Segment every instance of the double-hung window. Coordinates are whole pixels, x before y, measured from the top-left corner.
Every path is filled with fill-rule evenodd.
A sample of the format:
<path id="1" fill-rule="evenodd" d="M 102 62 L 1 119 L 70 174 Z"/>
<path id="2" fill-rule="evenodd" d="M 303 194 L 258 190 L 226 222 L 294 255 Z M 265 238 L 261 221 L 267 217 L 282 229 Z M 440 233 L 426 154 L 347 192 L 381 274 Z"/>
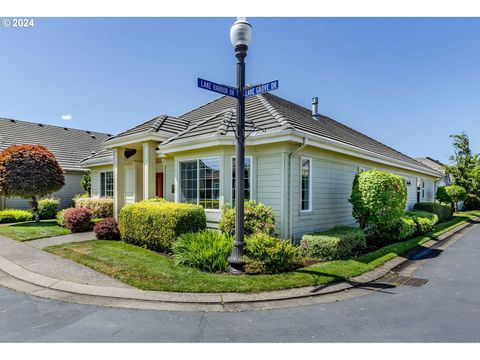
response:
<path id="1" fill-rule="evenodd" d="M 103 197 L 113 197 L 114 193 L 113 175 L 113 171 L 107 171 L 103 172 L 100 172 L 100 196 Z"/>
<path id="2" fill-rule="evenodd" d="M 200 159 L 185 161 L 180 161 L 179 167 L 180 175 L 180 194 L 179 198 L 180 202 L 187 203 L 197 204 L 202 206 L 206 209 L 219 209 L 220 201 L 220 158 L 209 158 L 207 159 Z"/>
<path id="3" fill-rule="evenodd" d="M 244 200 L 251 200 L 251 194 L 252 172 L 252 157 L 248 156 L 249 157 L 245 157 L 244 170 Z M 235 203 L 236 179 L 236 158 L 232 156 L 232 203 Z"/>
<path id="4" fill-rule="evenodd" d="M 301 211 L 312 211 L 312 160 L 309 158 L 301 158 L 300 161 L 301 183 Z"/>

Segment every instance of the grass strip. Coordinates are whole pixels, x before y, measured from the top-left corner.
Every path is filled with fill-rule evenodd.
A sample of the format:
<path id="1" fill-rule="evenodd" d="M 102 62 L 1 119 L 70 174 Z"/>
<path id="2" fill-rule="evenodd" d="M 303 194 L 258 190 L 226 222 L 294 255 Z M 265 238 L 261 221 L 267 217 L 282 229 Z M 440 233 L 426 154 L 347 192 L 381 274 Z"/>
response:
<path id="1" fill-rule="evenodd" d="M 197 292 L 201 293 L 216 292 L 255 292 L 294 288 L 309 286 L 317 286 L 347 279 L 369 271 L 431 239 L 447 232 L 463 223 L 480 215 L 480 211 L 470 211 L 456 215 L 454 219 L 435 226 L 434 231 L 427 235 L 418 237 L 402 242 L 389 245 L 364 255 L 350 259 L 318 263 L 289 273 L 270 275 L 245 275 L 235 276 L 224 274 L 218 274 L 206 273 L 196 269 L 180 265 L 176 265 L 172 258 L 140 247 L 118 241 L 93 240 L 88 242 L 74 243 L 48 247 L 44 250 L 75 261 L 140 289 L 182 292 Z"/>

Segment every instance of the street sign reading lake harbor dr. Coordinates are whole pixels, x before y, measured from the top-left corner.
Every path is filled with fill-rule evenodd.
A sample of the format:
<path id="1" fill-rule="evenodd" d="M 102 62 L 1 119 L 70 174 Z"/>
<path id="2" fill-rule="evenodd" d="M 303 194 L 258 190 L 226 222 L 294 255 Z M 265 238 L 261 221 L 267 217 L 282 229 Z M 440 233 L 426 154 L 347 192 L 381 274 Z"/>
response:
<path id="1" fill-rule="evenodd" d="M 225 95 L 237 98 L 238 94 L 237 88 L 233 87 L 212 82 L 204 79 L 198 78 L 198 87 Z M 249 87 L 244 90 L 244 96 L 247 97 L 254 96 L 266 92 L 272 91 L 278 89 L 279 85 L 279 81 L 275 80 L 268 83 L 261 84 Z"/>
<path id="2" fill-rule="evenodd" d="M 198 87 L 225 95 L 237 98 L 238 97 L 238 93 L 236 88 L 225 85 L 219 84 L 206 80 L 199 78 L 198 79 Z"/>

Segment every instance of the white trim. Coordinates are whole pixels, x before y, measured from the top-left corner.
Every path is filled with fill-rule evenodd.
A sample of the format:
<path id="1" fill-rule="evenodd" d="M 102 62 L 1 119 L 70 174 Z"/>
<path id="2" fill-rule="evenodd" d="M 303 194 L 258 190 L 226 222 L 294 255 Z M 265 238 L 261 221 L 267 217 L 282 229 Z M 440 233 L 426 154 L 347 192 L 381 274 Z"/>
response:
<path id="1" fill-rule="evenodd" d="M 250 200 L 256 200 L 256 196 L 255 199 L 254 199 L 253 194 L 253 163 L 254 163 L 252 155 L 249 155 L 245 156 L 245 159 L 249 158 L 251 160 L 250 167 L 250 176 L 249 180 L 250 188 Z M 233 160 L 236 156 L 231 154 L 230 159 L 230 176 L 229 180 L 230 196 L 231 203 L 233 206 L 233 189 L 232 185 L 233 179 Z"/>
<path id="2" fill-rule="evenodd" d="M 249 146 L 274 143 L 276 142 L 289 141 L 299 143 L 303 143 L 305 138 L 309 139 L 308 144 L 312 146 L 363 159 L 382 164 L 405 169 L 423 174 L 427 174 L 436 178 L 440 178 L 441 174 L 437 171 L 428 169 L 406 162 L 402 160 L 396 159 L 367 150 L 362 149 L 355 146 L 300 130 L 282 130 L 277 132 L 262 133 L 248 138 L 246 145 Z M 217 135 L 206 138 L 192 139 L 177 141 L 173 144 L 159 145 L 159 149 L 157 153 L 162 154 L 177 152 L 221 145 L 235 145 L 235 138 L 230 135 Z"/>
<path id="3" fill-rule="evenodd" d="M 175 185 L 175 202 L 181 203 L 180 198 L 181 177 L 180 166 L 180 162 L 197 161 L 197 205 L 199 205 L 200 186 L 199 173 L 199 161 L 201 160 L 218 159 L 219 161 L 219 196 L 219 209 L 210 209 L 204 208 L 204 211 L 217 213 L 221 211 L 223 204 L 222 198 L 221 185 L 223 173 L 222 156 L 210 156 L 208 157 L 193 158 L 183 159 L 175 159 L 176 163 L 175 170 L 176 168 Z"/>
<path id="4" fill-rule="evenodd" d="M 303 213 L 311 213 L 313 210 L 313 192 L 312 194 L 313 186 L 313 159 L 309 157 L 300 156 L 300 208 L 300 212 Z M 304 160 L 308 160 L 309 162 L 309 208 L 305 210 L 302 209 L 302 161 Z"/>

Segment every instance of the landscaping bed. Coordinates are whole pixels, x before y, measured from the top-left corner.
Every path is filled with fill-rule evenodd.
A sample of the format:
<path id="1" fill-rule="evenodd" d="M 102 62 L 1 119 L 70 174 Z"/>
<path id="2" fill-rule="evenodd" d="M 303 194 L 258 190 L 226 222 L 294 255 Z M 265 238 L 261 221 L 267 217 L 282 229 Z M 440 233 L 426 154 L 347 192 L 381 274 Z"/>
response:
<path id="1" fill-rule="evenodd" d="M 0 234 L 15 240 L 20 241 L 25 241 L 56 236 L 70 234 L 69 230 L 65 228 L 57 226 L 56 220 L 43 220 L 38 223 L 34 222 L 26 222 L 4 225 L 0 226 Z"/>
<path id="2" fill-rule="evenodd" d="M 236 276 L 203 272 L 194 268 L 176 264 L 172 257 L 154 252 L 134 245 L 116 241 L 99 240 L 48 247 L 44 250 L 72 260 L 140 289 L 182 292 L 258 292 L 321 285 L 344 280 L 365 273 L 410 250 L 434 237 L 438 236 L 471 219 L 480 216 L 480 211 L 471 211 L 458 214 L 451 220 L 434 226 L 434 230 L 426 235 L 413 238 L 409 240 L 385 246 L 372 252 L 351 259 L 322 262 L 296 270 L 292 272 L 270 275 L 244 275 Z"/>

